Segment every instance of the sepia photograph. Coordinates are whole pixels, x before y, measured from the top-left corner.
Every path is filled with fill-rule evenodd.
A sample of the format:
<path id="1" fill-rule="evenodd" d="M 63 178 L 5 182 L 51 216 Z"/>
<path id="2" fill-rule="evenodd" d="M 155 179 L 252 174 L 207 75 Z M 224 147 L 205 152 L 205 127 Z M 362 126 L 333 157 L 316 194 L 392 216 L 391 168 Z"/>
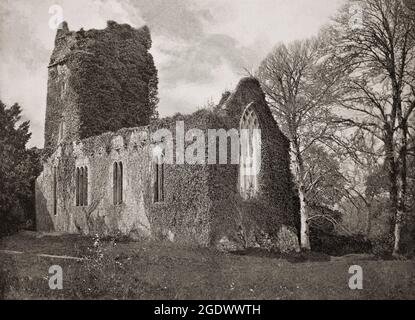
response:
<path id="1" fill-rule="evenodd" d="M 255 320 L 275 311 L 280 300 L 415 300 L 415 0 L 0 0 L 0 300 L 132 300 L 146 312 L 145 319 L 248 316 Z"/>

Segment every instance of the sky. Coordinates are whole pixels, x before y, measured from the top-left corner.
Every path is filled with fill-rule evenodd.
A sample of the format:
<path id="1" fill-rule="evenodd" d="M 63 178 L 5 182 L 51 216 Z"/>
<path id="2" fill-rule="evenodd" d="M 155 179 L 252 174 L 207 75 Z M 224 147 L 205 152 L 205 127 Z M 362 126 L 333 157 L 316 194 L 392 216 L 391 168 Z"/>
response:
<path id="1" fill-rule="evenodd" d="M 162 117 L 178 112 L 189 113 L 203 107 L 209 101 L 217 102 L 225 90 L 232 90 L 240 78 L 246 75 L 246 70 L 253 72 L 275 45 L 317 35 L 320 27 L 327 23 L 346 0 L 69 0 L 0 0 L 0 98 L 7 106 L 17 102 L 23 107 L 23 119 L 31 121 L 32 137 L 28 145 L 43 147 L 44 124 L 47 88 L 47 67 L 54 43 L 56 8 L 62 8 L 62 18 L 68 22 L 70 30 L 105 28 L 107 19 L 139 27 L 145 24 L 150 27 L 153 41 L 152 53 L 159 72 L 159 112 Z"/>

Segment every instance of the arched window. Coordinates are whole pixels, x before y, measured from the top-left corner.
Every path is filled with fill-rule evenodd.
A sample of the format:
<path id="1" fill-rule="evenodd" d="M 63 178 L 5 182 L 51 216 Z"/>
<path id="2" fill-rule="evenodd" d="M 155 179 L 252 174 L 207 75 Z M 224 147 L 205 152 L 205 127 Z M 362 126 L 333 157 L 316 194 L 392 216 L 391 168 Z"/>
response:
<path id="1" fill-rule="evenodd" d="M 87 206 L 88 204 L 88 169 L 85 165 L 85 167 L 80 167 L 76 168 L 76 175 L 75 179 L 76 185 L 76 206 Z"/>
<path id="2" fill-rule="evenodd" d="M 81 167 L 80 170 L 80 192 L 79 190 L 80 198 L 80 206 L 83 206 L 83 201 L 84 191 L 83 193 L 84 185 L 84 168 Z"/>
<path id="3" fill-rule="evenodd" d="M 154 181 L 154 202 L 163 202 L 164 200 L 164 160 L 163 155 L 158 155 L 155 159 L 154 168 L 154 172 L 155 176 Z"/>
<path id="4" fill-rule="evenodd" d="M 78 168 L 76 168 L 76 178 L 75 176 L 76 184 L 76 206 L 79 206 L 80 204 L 80 194 L 79 196 L 80 188 L 80 169 Z"/>
<path id="5" fill-rule="evenodd" d="M 261 134 L 258 117 L 250 104 L 245 110 L 241 118 L 240 125 L 240 138 L 241 142 L 240 155 L 239 183 L 240 193 L 243 199 L 249 199 L 254 197 L 258 190 L 258 178 L 261 162 Z"/>
<path id="6" fill-rule="evenodd" d="M 118 165 L 118 176 L 117 174 L 118 182 L 118 204 L 122 204 L 123 202 L 123 166 L 122 162 L 119 162 Z"/>
<path id="7" fill-rule="evenodd" d="M 57 171 L 56 167 L 53 167 L 53 213 L 56 217 L 57 213 Z"/>
<path id="8" fill-rule="evenodd" d="M 123 203 L 123 166 L 122 162 L 115 162 L 113 165 L 113 201 L 114 205 L 118 205 Z"/>
<path id="9" fill-rule="evenodd" d="M 118 169 L 117 171 L 118 166 L 116 162 L 113 165 L 113 204 L 116 205 L 118 203 L 117 198 L 118 194 L 117 193 L 117 179 Z"/>
<path id="10" fill-rule="evenodd" d="M 88 204 L 88 169 L 86 166 L 84 169 L 84 186 L 83 190 L 84 194 L 83 198 L 84 202 L 84 206 L 87 206 Z"/>

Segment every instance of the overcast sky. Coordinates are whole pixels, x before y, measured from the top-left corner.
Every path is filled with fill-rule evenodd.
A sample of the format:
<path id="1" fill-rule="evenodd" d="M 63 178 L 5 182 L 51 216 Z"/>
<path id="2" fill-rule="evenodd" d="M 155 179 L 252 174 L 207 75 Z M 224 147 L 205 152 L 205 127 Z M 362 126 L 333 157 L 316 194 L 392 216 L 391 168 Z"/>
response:
<path id="1" fill-rule="evenodd" d="M 112 0 L 0 0 L 0 99 L 8 105 L 17 102 L 23 107 L 24 117 L 30 120 L 33 134 L 30 145 L 43 146 L 43 134 L 47 81 L 47 67 L 53 44 L 56 30 L 49 28 L 49 22 L 52 15 L 49 10 L 55 3 L 63 8 L 63 17 L 68 23 L 71 30 L 98 28 L 105 28 L 107 20 L 114 20 L 120 23 L 128 23 L 136 27 L 146 24 L 150 27 L 153 39 L 152 53 L 159 72 L 159 111 L 161 116 L 171 115 L 176 112 L 188 113 L 202 106 L 210 99 L 217 102 L 223 91 L 233 89 L 239 78 L 244 75 L 244 68 L 254 70 L 267 53 L 279 42 L 287 42 L 316 35 L 320 27 L 328 22 L 331 17 L 345 0 L 128 0 L 119 1 Z"/>

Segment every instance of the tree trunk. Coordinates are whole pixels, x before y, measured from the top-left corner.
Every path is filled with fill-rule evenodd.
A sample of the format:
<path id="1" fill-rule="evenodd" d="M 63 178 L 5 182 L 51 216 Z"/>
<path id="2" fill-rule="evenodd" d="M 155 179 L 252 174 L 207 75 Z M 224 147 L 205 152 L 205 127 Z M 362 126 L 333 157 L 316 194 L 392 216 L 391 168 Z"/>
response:
<path id="1" fill-rule="evenodd" d="M 402 225 L 401 220 L 403 215 L 401 210 L 398 210 L 395 223 L 394 236 L 394 243 L 393 254 L 394 256 L 398 255 L 400 248 L 400 241 L 401 229 Z"/>
<path id="2" fill-rule="evenodd" d="M 393 255 L 398 255 L 400 249 L 401 231 L 404 218 L 406 210 L 406 204 L 407 182 L 407 147 L 408 143 L 407 139 L 408 131 L 406 121 L 402 119 L 402 114 L 401 117 L 401 128 L 400 132 L 401 136 L 400 138 L 401 142 L 400 159 L 400 169 L 399 173 L 401 186 L 399 196 L 399 204 L 395 220 L 394 237 L 394 244 Z"/>
<path id="3" fill-rule="evenodd" d="M 400 234 L 400 227 L 397 228 L 398 216 L 398 186 L 396 164 L 394 154 L 393 140 L 393 136 L 391 134 L 385 141 L 386 160 L 388 171 L 389 189 L 390 211 L 390 216 L 394 222 L 391 226 L 391 233 L 395 240 L 394 246 L 397 246 L 399 249 L 399 243 L 400 237 L 396 237 L 397 234 Z"/>
<path id="4" fill-rule="evenodd" d="M 309 237 L 308 212 L 306 206 L 304 190 L 304 186 L 300 186 L 299 190 L 300 208 L 301 225 L 300 232 L 300 240 L 301 248 L 304 250 L 311 250 L 310 240 Z"/>
<path id="5" fill-rule="evenodd" d="M 299 197 L 300 207 L 300 243 L 301 249 L 306 250 L 311 250 L 311 247 L 309 237 L 308 212 L 306 207 L 306 203 L 303 179 L 304 170 L 301 156 L 299 148 L 291 142 L 291 148 L 290 152 L 291 156 L 291 167 Z"/>

